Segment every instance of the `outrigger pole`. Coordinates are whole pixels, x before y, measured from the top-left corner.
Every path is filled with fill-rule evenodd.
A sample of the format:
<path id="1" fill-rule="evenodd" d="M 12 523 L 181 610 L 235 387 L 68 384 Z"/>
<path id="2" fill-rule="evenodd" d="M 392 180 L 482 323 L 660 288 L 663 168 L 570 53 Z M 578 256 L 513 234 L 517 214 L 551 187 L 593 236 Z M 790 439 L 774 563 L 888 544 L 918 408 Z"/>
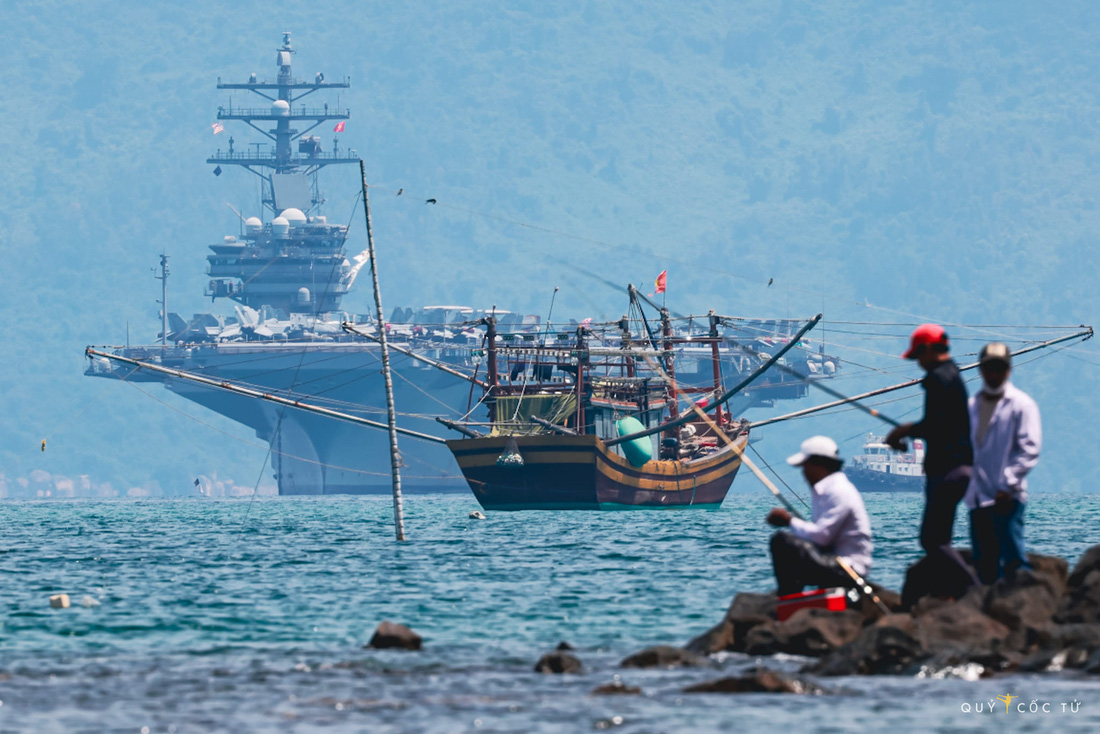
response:
<path id="1" fill-rule="evenodd" d="M 378 325 L 379 342 L 381 346 L 382 365 L 385 387 L 390 446 L 396 540 L 405 541 L 400 472 L 400 457 L 397 439 L 396 413 L 395 408 L 387 338 L 384 326 L 384 318 L 372 232 L 368 193 L 364 162 L 360 157 L 359 162 L 363 196 L 370 263 Z"/>
<path id="2" fill-rule="evenodd" d="M 755 428 L 809 415 L 831 408 L 847 404 L 854 404 L 861 409 L 895 426 L 898 424 L 874 410 L 859 404 L 862 400 L 920 384 L 923 379 L 914 379 L 899 384 L 867 392 L 854 396 L 776 417 L 751 423 L 749 428 Z M 1015 357 L 1073 339 L 1080 338 L 1085 341 L 1093 336 L 1093 330 L 1090 325 L 1082 331 L 1033 345 L 1011 353 L 1011 356 Z M 972 370 L 980 366 L 978 361 L 959 368 L 960 372 Z"/>
<path id="3" fill-rule="evenodd" d="M 388 348 L 414 358 L 447 373 L 465 380 L 485 389 L 489 387 L 488 383 L 453 368 L 441 362 L 397 345 L 389 344 Z M 382 340 L 381 337 L 361 331 L 353 324 L 349 322 L 342 322 L 341 327 L 346 332 L 360 336 L 380 344 Z"/>
<path id="4" fill-rule="evenodd" d="M 266 401 L 375 429 L 388 429 L 388 425 L 357 416 L 299 401 L 246 388 L 223 381 L 219 381 L 186 371 L 173 369 L 150 363 L 104 352 L 88 347 L 85 351 L 86 356 L 102 357 L 108 360 L 128 364 L 140 369 L 160 373 L 183 380 L 257 399 Z M 445 439 L 439 437 L 402 428 L 396 428 L 398 433 L 422 440 L 438 443 L 446 443 Z"/>

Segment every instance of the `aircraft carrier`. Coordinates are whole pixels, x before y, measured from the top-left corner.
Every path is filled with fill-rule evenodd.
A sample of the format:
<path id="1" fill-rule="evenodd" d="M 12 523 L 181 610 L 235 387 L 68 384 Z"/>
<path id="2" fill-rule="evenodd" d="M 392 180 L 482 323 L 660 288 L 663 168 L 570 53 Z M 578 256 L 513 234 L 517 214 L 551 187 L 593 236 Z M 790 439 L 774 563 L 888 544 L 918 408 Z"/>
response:
<path id="1" fill-rule="evenodd" d="M 240 232 L 208 247 L 206 297 L 233 303 L 233 314 L 197 314 L 188 319 L 167 310 L 168 257 L 161 257 L 162 323 L 157 344 L 105 347 L 109 353 L 384 422 L 385 404 L 379 345 L 341 328 L 347 322 L 368 333 L 386 327 L 390 342 L 402 350 L 393 359 L 395 401 L 400 427 L 440 436 L 447 434 L 435 417 L 459 420 L 477 409 L 478 392 L 469 380 L 433 367 L 432 361 L 446 364 L 467 375 L 477 375 L 483 355 L 484 333 L 476 324 L 487 312 L 462 305 L 396 309 L 385 322 L 378 314 L 348 314 L 339 308 L 367 260 L 366 253 L 347 257 L 348 226 L 328 222 L 318 175 L 325 167 L 359 163 L 355 149 L 325 148 L 316 132 L 334 122 L 339 133 L 350 112 L 319 97 L 350 86 L 350 80 L 328 81 L 321 72 L 306 80 L 293 76 L 290 33 L 276 51 L 276 76 L 264 79 L 253 74 L 238 82 L 218 82 L 217 88 L 245 94 L 259 106 L 219 106 L 214 136 L 224 133 L 227 123 L 243 124 L 265 139 L 239 148 L 232 137 L 207 160 L 217 176 L 231 168 L 243 169 L 261 179 L 260 216 L 241 216 Z M 280 494 L 358 494 L 391 492 L 387 435 L 379 431 L 116 362 L 94 355 L 85 372 L 93 377 L 162 383 L 170 391 L 249 427 L 271 447 L 271 466 Z M 403 483 L 406 491 L 469 491 L 446 446 L 402 438 Z M 784 322 L 742 321 L 723 348 L 720 370 L 728 385 L 753 369 L 790 326 Z M 780 373 L 740 396 L 732 411 L 805 395 L 807 382 Z M 537 318 L 493 309 L 501 339 L 552 340 L 562 337 Z M 694 361 L 688 346 L 677 362 L 688 366 L 677 378 L 687 385 L 696 380 L 707 385 L 713 378 L 713 361 L 703 347 Z M 807 346 L 794 364 L 809 378 L 829 376 L 836 362 Z M 523 381 L 526 365 L 515 365 L 508 378 Z M 691 332 L 695 325 L 690 320 L 676 327 Z M 575 320 L 559 328 L 577 328 Z M 739 348 L 751 341 L 752 351 Z"/>

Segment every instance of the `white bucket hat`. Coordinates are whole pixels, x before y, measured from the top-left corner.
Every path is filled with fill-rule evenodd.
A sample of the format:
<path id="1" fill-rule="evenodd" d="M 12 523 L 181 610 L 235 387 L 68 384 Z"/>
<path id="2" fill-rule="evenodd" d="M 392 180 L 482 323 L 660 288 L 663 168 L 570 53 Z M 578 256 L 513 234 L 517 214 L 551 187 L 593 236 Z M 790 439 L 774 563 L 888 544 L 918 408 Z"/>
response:
<path id="1" fill-rule="evenodd" d="M 825 436 L 818 436 L 809 437 L 801 444 L 800 452 L 787 458 L 787 463 L 793 466 L 801 466 L 811 457 L 818 457 L 830 459 L 836 461 L 841 461 L 836 442 Z"/>

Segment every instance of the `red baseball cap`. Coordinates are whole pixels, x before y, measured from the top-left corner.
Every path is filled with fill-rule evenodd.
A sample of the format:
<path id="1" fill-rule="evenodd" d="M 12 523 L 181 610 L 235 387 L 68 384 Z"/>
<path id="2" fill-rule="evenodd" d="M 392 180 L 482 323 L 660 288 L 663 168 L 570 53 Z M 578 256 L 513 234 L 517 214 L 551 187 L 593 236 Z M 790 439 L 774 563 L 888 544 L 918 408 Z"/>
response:
<path id="1" fill-rule="evenodd" d="M 934 345 L 941 345 L 946 349 L 948 345 L 948 336 L 941 325 L 926 323 L 917 327 L 911 334 L 909 349 L 902 355 L 902 359 L 915 359 L 918 353 L 922 348 Z"/>

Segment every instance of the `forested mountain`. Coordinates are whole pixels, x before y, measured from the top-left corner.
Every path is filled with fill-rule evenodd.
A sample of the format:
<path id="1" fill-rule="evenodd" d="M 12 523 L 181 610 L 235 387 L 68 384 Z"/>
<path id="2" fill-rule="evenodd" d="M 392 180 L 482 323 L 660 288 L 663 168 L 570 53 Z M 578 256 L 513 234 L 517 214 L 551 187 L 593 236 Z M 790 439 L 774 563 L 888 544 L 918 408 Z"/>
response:
<path id="1" fill-rule="evenodd" d="M 184 314 L 228 308 L 202 298 L 207 245 L 238 229 L 233 207 L 259 215 L 257 184 L 241 171 L 215 178 L 204 161 L 227 137 L 210 135 L 218 105 L 228 103 L 216 80 L 270 74 L 283 30 L 292 32 L 298 76 L 352 77 L 340 101 L 353 112 L 339 144 L 356 149 L 367 162 L 384 294 L 390 306 L 445 302 L 545 313 L 554 287 L 560 287 L 556 314 L 610 318 L 622 313 L 625 299 L 586 272 L 617 282 L 645 283 L 669 270 L 669 303 L 682 312 L 807 317 L 823 310 L 829 342 L 852 361 L 834 386 L 851 393 L 918 374 L 898 358 L 911 325 L 926 320 L 965 325 L 1096 323 L 1097 314 L 1100 27 L 1095 3 L 835 2 L 317 3 L 215 2 L 164 3 L 8 0 L 0 6 L 6 172 L 0 179 L 5 332 L 0 435 L 1 482 L 82 480 L 117 492 L 185 493 L 199 473 L 251 488 L 262 474 L 266 450 L 244 429 L 154 387 L 141 388 L 82 377 L 86 344 L 152 341 L 159 329 L 155 265 L 162 250 L 171 256 L 169 308 Z M 1047 441 L 1035 489 L 1085 489 L 1096 460 L 1099 350 L 1090 342 L 1019 367 L 1015 381 L 1039 399 Z M 834 434 L 851 454 L 874 423 L 853 412 L 766 429 L 760 449 L 773 460 L 787 455 L 808 432 Z M 365 243 L 361 217 L 353 214 L 359 172 L 348 169 L 324 178 L 330 220 L 353 222 L 352 253 Z M 952 326 L 957 352 L 972 354 L 987 340 L 1019 330 Z M 363 281 L 344 308 L 367 312 L 371 294 Z M 899 416 L 920 413 L 918 392 L 891 407 Z M 240 148 L 255 137 L 231 129 Z"/>

